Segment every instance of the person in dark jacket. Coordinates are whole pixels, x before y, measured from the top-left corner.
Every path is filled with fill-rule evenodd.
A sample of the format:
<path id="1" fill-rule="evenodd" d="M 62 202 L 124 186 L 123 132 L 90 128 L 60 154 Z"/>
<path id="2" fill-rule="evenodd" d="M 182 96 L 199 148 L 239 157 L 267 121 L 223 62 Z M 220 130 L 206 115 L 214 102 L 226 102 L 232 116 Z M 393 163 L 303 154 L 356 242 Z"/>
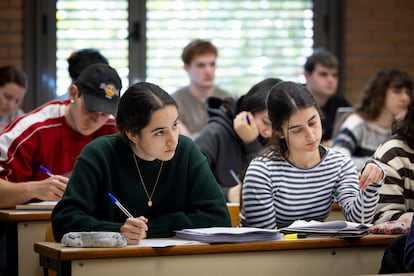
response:
<path id="1" fill-rule="evenodd" d="M 221 99 L 214 97 L 207 98 L 207 109 L 209 116 L 208 124 L 202 130 L 199 135 L 195 140 L 196 143 L 207 158 L 209 164 L 228 202 L 239 202 L 240 198 L 240 184 L 231 173 L 231 169 L 240 180 L 245 168 L 247 167 L 248 163 L 258 152 L 262 150 L 268 138 L 271 138 L 271 126 L 268 117 L 265 102 L 268 91 L 282 80 L 274 78 L 267 78 L 254 85 L 246 94 L 239 98 L 235 104 L 232 98 Z"/>

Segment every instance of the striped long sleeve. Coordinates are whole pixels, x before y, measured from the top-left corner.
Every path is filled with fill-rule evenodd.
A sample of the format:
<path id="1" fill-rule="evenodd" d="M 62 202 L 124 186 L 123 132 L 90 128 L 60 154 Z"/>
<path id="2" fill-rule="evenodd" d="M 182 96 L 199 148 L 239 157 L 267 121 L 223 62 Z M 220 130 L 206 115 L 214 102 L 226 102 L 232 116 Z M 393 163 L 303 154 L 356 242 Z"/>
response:
<path id="1" fill-rule="evenodd" d="M 376 216 L 375 217 L 375 225 L 383 222 L 405 218 L 409 219 L 410 221 L 414 213 L 414 150 L 409 147 L 405 142 L 395 137 L 393 137 L 378 148 L 375 153 L 374 158 L 382 163 L 386 172 L 386 175 L 384 183 L 379 191 L 380 197 Z"/>
<path id="2" fill-rule="evenodd" d="M 335 150 L 322 148 L 326 151 L 318 164 L 311 168 L 303 169 L 295 166 L 285 159 L 271 160 L 265 157 L 258 157 L 251 162 L 247 170 L 243 186 L 242 195 L 241 225 L 271 229 L 286 227 L 296 220 L 314 220 L 323 221 L 328 217 L 333 201 L 337 200 L 347 220 L 361 223 L 363 214 L 365 222 L 369 222 L 373 220 L 378 199 L 378 191 L 380 184 L 373 183 L 363 192 L 358 189 L 358 177 L 356 168 L 349 157 Z M 360 212 L 364 207 L 364 213 Z"/>

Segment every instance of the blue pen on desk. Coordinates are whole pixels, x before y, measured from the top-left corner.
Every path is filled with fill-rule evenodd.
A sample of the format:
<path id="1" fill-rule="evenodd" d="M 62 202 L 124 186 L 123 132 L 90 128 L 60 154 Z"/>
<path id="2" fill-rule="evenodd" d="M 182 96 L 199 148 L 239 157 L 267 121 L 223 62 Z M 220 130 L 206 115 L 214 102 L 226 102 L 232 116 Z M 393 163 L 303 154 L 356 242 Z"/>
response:
<path id="1" fill-rule="evenodd" d="M 238 184 L 242 182 L 240 180 L 232 169 L 230 169 L 230 173 L 234 179 L 237 183 Z"/>
<path id="2" fill-rule="evenodd" d="M 45 167 L 41 165 L 38 167 L 49 176 L 54 176 L 54 175 L 50 170 Z"/>
<path id="3" fill-rule="evenodd" d="M 115 198 L 112 194 L 108 192 L 108 195 L 110 198 L 114 203 L 127 217 L 132 218 L 133 218 L 133 217 L 127 209 Z"/>
<path id="4" fill-rule="evenodd" d="M 250 119 L 248 114 L 246 114 L 246 120 L 249 125 L 250 125 Z"/>

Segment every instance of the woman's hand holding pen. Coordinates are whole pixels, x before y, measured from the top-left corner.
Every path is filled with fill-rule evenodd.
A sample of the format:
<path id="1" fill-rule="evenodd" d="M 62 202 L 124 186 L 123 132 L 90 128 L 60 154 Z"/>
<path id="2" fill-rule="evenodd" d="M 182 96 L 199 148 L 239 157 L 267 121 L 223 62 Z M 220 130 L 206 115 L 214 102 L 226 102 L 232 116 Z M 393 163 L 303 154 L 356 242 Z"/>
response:
<path id="1" fill-rule="evenodd" d="M 371 183 L 378 183 L 382 180 L 383 176 L 383 172 L 381 168 L 375 163 L 367 163 L 361 174 L 359 181 L 359 186 L 361 190 L 365 190 L 369 185 Z"/>
<path id="2" fill-rule="evenodd" d="M 258 137 L 259 133 L 258 127 L 256 126 L 253 115 L 249 112 L 243 111 L 236 115 L 236 116 L 233 121 L 233 127 L 235 131 L 240 138 L 244 143 L 249 143 L 253 141 Z"/>
<path id="3" fill-rule="evenodd" d="M 127 218 L 127 219 L 123 225 L 121 226 L 120 231 L 123 235 L 124 234 L 127 239 L 127 244 L 130 245 L 135 245 L 139 243 L 141 239 L 145 239 L 146 238 L 146 234 L 148 230 L 148 226 L 147 225 L 148 219 L 142 216 L 135 218 Z"/>

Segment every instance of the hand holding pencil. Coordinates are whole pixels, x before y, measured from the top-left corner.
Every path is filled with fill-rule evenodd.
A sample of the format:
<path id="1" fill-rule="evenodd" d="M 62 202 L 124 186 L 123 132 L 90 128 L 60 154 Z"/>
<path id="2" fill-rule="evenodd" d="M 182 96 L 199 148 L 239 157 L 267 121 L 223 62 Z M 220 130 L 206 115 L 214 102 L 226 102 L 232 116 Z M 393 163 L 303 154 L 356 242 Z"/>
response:
<path id="1" fill-rule="evenodd" d="M 380 183 L 384 175 L 384 173 L 382 169 L 375 163 L 368 163 L 364 168 L 359 178 L 359 186 L 361 190 L 366 190 L 370 183 Z"/>
<path id="2" fill-rule="evenodd" d="M 233 127 L 235 131 L 240 138 L 244 143 L 249 143 L 255 140 L 259 135 L 259 131 L 257 126 L 255 123 L 252 113 L 244 111 L 243 111 L 236 115 L 236 116 L 233 121 Z"/>

